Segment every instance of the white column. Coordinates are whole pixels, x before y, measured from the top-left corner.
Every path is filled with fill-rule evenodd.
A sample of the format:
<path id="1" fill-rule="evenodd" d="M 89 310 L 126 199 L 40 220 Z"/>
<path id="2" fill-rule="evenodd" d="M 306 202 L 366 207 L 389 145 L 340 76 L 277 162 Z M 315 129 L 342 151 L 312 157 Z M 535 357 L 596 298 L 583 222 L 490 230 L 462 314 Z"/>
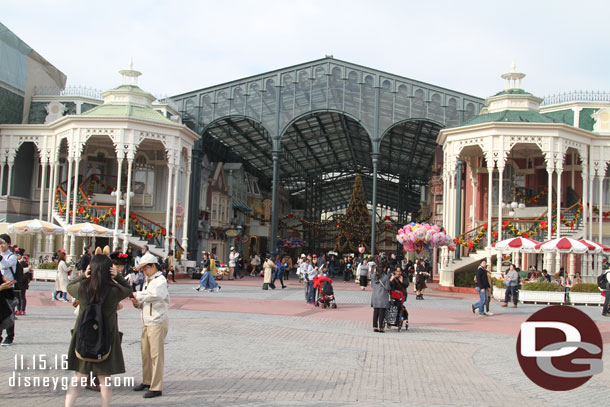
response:
<path id="1" fill-rule="evenodd" d="M 594 199 L 593 192 L 593 185 L 594 175 L 592 170 L 589 175 L 589 189 L 588 191 L 590 199 L 589 200 L 590 204 L 589 209 L 589 218 L 588 239 L 592 241 L 593 221 L 593 197 Z"/>
<path id="2" fill-rule="evenodd" d="M 449 234 L 453 237 L 457 237 L 455 234 L 456 229 L 455 220 L 455 214 L 456 210 L 455 201 L 455 171 L 449 171 L 449 194 L 448 198 L 449 206 L 449 211 L 448 215 L 449 221 L 449 226 L 448 230 Z"/>
<path id="3" fill-rule="evenodd" d="M 499 191 L 498 202 L 498 240 L 502 240 L 502 211 L 503 189 L 503 176 L 504 164 L 498 166 L 499 178 L 498 193 Z M 501 271 L 502 261 L 502 257 L 501 253 L 497 253 L 497 266 L 496 271 Z M 500 164 L 500 162 L 497 163 Z"/>
<path id="4" fill-rule="evenodd" d="M 43 220 L 44 198 L 46 180 L 46 176 L 47 162 L 46 158 L 42 158 L 44 159 L 41 159 L 41 178 L 39 200 L 40 198 L 39 207 L 39 220 Z"/>
<path id="5" fill-rule="evenodd" d="M 76 220 L 78 205 L 78 199 L 79 185 L 78 181 L 79 173 L 80 157 L 81 159 L 80 154 L 75 155 L 74 164 L 75 165 L 74 172 L 74 186 L 72 199 L 73 203 L 72 208 L 73 212 L 72 217 L 72 224 L 76 224 Z"/>
<path id="6" fill-rule="evenodd" d="M 8 164 L 8 174 L 7 191 L 6 195 L 9 196 L 11 196 L 12 183 L 12 174 L 13 162 L 9 161 Z"/>
<path id="7" fill-rule="evenodd" d="M 168 164 L 168 179 L 167 188 L 166 211 L 166 215 L 165 226 L 166 230 L 165 243 L 165 250 L 168 251 L 170 250 L 170 245 L 169 238 L 171 227 L 170 221 L 171 211 L 171 195 L 174 166 L 173 164 Z"/>
<path id="8" fill-rule="evenodd" d="M 599 216 L 598 220 L 599 228 L 599 232 L 598 243 L 602 243 L 602 222 L 604 218 L 601 213 L 604 211 L 604 175 L 605 171 L 600 170 L 599 177 Z"/>
<path id="9" fill-rule="evenodd" d="M 120 207 L 120 202 L 122 193 L 121 189 L 121 185 L 122 169 L 123 157 L 117 156 L 118 166 L 116 189 L 115 191 L 116 195 L 115 216 L 115 220 L 113 238 L 113 248 L 117 247 L 119 243 L 119 229 Z"/>
<path id="10" fill-rule="evenodd" d="M 128 168 L 127 169 L 127 178 L 126 199 L 125 212 L 124 233 L 125 237 L 124 238 L 124 242 L 123 247 L 126 248 L 126 244 L 129 233 L 130 206 L 131 193 L 132 170 L 134 157 L 128 156 L 127 161 Z"/>
<path id="11" fill-rule="evenodd" d="M 582 181 L 582 204 L 583 210 L 582 208 L 583 238 L 585 239 L 587 238 L 588 208 L 587 209 L 588 203 L 588 187 L 587 183 L 588 179 L 587 172 L 584 171 L 584 165 L 581 173 Z"/>
<path id="12" fill-rule="evenodd" d="M 5 164 L 4 160 L 0 166 L 0 195 L 4 195 L 4 177 L 5 169 L 4 171 Z"/>
<path id="13" fill-rule="evenodd" d="M 561 178 L 562 176 L 562 167 L 558 167 L 556 170 L 557 174 L 557 191 L 556 196 L 557 204 L 556 217 L 557 221 L 556 232 L 556 238 L 561 238 L 561 208 L 562 186 Z M 560 269 L 562 256 L 561 254 L 557 253 L 555 256 L 555 269 L 556 271 Z"/>
<path id="14" fill-rule="evenodd" d="M 547 165 L 548 181 L 548 194 L 547 192 L 548 200 L 547 216 L 548 218 L 548 229 L 547 240 L 552 240 L 552 218 L 553 214 L 552 207 L 552 197 L 553 176 L 554 168 Z"/>
<path id="15" fill-rule="evenodd" d="M 55 192 L 58 175 L 59 163 L 55 162 L 53 170 L 52 184 L 51 191 L 51 196 L 50 215 L 51 221 L 52 221 L 55 202 L 55 198 L 54 193 Z"/>
<path id="16" fill-rule="evenodd" d="M 573 278 L 575 274 L 575 255 L 573 254 L 569 254 L 569 274 L 571 278 Z M 582 277 L 582 272 L 581 274 L 581 279 Z"/>
<path id="17" fill-rule="evenodd" d="M 491 264 L 491 239 L 492 217 L 492 189 L 493 187 L 492 182 L 494 165 L 493 161 L 487 163 L 488 175 L 488 218 L 487 241 L 487 249 L 488 253 L 487 256 L 487 260 L 488 264 Z"/>
<path id="18" fill-rule="evenodd" d="M 472 196 L 472 208 L 471 225 L 471 229 L 475 227 L 476 219 L 476 203 L 477 193 L 476 195 L 478 182 L 477 179 L 477 174 L 473 172 L 474 170 L 471 166 L 471 172 L 472 178 L 471 176 Z"/>
<path id="19" fill-rule="evenodd" d="M 173 196 L 172 220 L 172 238 L 176 240 L 173 241 L 176 242 L 178 238 L 176 235 L 176 229 L 177 207 L 178 183 L 180 171 L 179 173 L 179 167 L 176 167 L 174 173 Z M 169 248 L 172 249 L 175 247 L 175 242 L 174 245 Z"/>
<path id="20" fill-rule="evenodd" d="M 561 228 L 561 207 L 562 187 L 561 183 L 562 173 L 562 168 L 558 166 L 557 171 L 557 207 L 556 213 L 557 219 L 556 238 L 560 238 L 561 234 L 560 232 Z"/>
<path id="21" fill-rule="evenodd" d="M 190 186 L 190 178 L 191 172 L 189 168 L 185 174 L 186 178 L 184 198 L 184 212 L 182 226 L 182 245 L 186 253 L 188 242 L 188 230 L 189 212 L 190 202 L 189 198 Z M 189 167 L 187 162 L 187 169 Z"/>
<path id="22" fill-rule="evenodd" d="M 70 200 L 71 192 L 71 182 L 73 165 L 73 161 L 72 157 L 68 156 L 68 171 L 66 185 L 66 209 L 65 220 L 66 224 L 70 224 L 70 209 L 71 205 Z"/>

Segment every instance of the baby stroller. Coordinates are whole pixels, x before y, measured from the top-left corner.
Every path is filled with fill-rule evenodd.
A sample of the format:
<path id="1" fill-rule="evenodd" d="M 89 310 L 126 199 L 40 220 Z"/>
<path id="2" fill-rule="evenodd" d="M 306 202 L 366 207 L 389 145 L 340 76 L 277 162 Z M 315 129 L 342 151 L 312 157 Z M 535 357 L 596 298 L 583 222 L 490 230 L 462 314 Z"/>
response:
<path id="1" fill-rule="evenodd" d="M 399 332 L 402 329 L 404 321 L 404 327 L 406 331 L 408 328 L 408 313 L 404 304 L 404 296 L 402 292 L 397 290 L 389 290 L 390 298 L 390 305 L 386 312 L 385 317 L 385 321 L 387 326 L 396 326 Z"/>
<path id="2" fill-rule="evenodd" d="M 316 307 L 322 306 L 324 308 L 331 308 L 336 309 L 337 307 L 335 300 L 334 292 L 331 279 L 322 275 L 314 277 L 314 289 L 318 289 L 318 298 L 315 303 Z"/>

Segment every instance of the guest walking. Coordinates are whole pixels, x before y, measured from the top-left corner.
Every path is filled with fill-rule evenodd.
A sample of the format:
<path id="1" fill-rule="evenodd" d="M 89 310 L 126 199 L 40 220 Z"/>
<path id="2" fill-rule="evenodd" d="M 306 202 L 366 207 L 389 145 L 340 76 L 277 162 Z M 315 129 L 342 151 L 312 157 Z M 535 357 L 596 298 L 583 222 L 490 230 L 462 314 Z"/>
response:
<path id="1" fill-rule="evenodd" d="M 266 259 L 263 265 L 264 275 L 264 279 L 263 290 L 267 290 L 269 286 L 270 287 L 275 290 L 275 286 L 272 280 L 273 272 L 277 267 L 275 263 L 271 259 L 271 254 L 267 254 Z M 283 280 L 282 283 L 283 285 Z"/>

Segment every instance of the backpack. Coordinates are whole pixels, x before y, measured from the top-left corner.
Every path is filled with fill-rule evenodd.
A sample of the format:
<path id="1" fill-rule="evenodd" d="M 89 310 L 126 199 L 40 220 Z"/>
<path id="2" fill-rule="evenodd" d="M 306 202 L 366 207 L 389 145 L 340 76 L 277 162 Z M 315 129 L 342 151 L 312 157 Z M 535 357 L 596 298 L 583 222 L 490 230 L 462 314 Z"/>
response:
<path id="1" fill-rule="evenodd" d="M 214 259 L 210 259 L 210 264 L 209 268 L 213 276 L 216 276 L 217 272 L 217 267 Z"/>
<path id="2" fill-rule="evenodd" d="M 168 260 L 167 256 L 163 262 L 162 266 L 164 270 L 169 270 L 169 258 Z"/>
<path id="3" fill-rule="evenodd" d="M 106 286 L 101 300 L 90 304 L 86 289 L 82 290 L 87 305 L 83 311 L 75 333 L 75 354 L 78 359 L 90 362 L 101 362 L 107 359 L 111 351 L 111 339 L 109 335 L 109 329 L 104 318 L 103 311 L 103 304 L 111 288 Z"/>
<path id="4" fill-rule="evenodd" d="M 20 291 L 22 288 L 24 281 L 24 273 L 22 264 L 18 261 L 17 260 L 15 268 L 13 271 L 14 278 L 16 282 L 14 286 L 14 290 Z M 12 255 L 8 257 L 15 256 L 13 253 Z"/>
<path id="5" fill-rule="evenodd" d="M 602 290 L 608 290 L 608 286 L 607 275 L 608 272 L 604 272 L 597 277 L 597 283 L 598 287 Z"/>

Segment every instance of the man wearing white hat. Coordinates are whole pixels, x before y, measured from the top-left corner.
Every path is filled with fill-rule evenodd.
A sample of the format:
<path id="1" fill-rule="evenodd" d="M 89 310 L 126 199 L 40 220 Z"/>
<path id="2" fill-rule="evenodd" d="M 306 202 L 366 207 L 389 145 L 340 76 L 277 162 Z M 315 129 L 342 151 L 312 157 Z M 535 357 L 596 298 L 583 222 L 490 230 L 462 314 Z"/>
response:
<path id="1" fill-rule="evenodd" d="M 142 366 L 142 382 L 133 391 L 149 390 L 144 394 L 145 399 L 162 395 L 164 360 L 164 341 L 168 331 L 168 312 L 170 299 L 167 287 L 167 281 L 158 268 L 158 258 L 148 251 L 142 257 L 136 269 L 143 272 L 145 276 L 145 283 L 142 290 L 134 293 L 131 300 L 135 307 L 142 310 L 142 320 L 143 324 L 141 340 Z"/>
<path id="2" fill-rule="evenodd" d="M 234 279 L 234 275 L 237 265 L 237 263 L 239 259 L 239 254 L 235 249 L 235 247 L 231 247 L 230 250 L 228 266 L 229 264 L 229 274 L 228 278 L 229 280 L 233 280 Z"/>

